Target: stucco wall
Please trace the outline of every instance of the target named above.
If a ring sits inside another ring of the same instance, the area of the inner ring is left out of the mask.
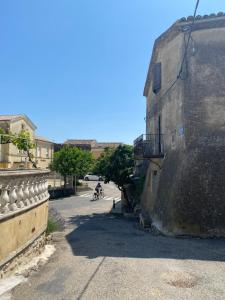
[[[165,92],[175,80],[179,69],[183,51],[183,37],[181,34],[170,40],[166,39],[160,42],[153,55],[154,58],[153,63],[161,62],[162,66],[162,87],[160,92],[156,94],[153,93],[152,88],[152,82],[151,82],[147,100],[147,107],[148,117],[146,120],[146,134],[158,134],[158,117],[161,116],[161,132],[163,135],[165,150],[167,154],[167,158],[162,161],[161,159],[153,159],[154,163],[150,163],[147,171],[144,189],[141,201],[142,206],[153,218],[153,214],[157,215],[158,211],[156,207],[165,205],[160,200],[158,191],[161,178],[165,169],[168,171],[165,165],[165,161],[175,152],[183,152],[185,145],[184,136],[180,134],[180,128],[183,128],[183,93],[184,89],[183,82],[177,82],[176,86],[165,96],[163,96]],[[174,160],[174,165],[179,162]]]
[[[0,219],[0,232],[1,236],[0,241],[0,266],[6,262],[9,259],[15,256],[18,252],[22,250],[32,242],[36,238],[42,233],[46,230],[47,225],[48,209],[48,202],[44,201],[34,207],[28,208],[22,212],[14,213],[11,217],[9,216],[6,218]]]
[[[161,132],[166,135],[164,139],[167,149],[174,148],[180,144],[179,134],[179,130],[183,125],[183,91],[184,85],[182,81],[178,81],[175,87],[170,90],[168,94],[164,95],[166,91],[176,79],[177,75],[178,74],[183,53],[183,35],[180,34],[170,41],[165,40],[160,43],[154,54],[154,63],[161,62],[162,66],[162,87],[159,93],[154,94],[152,90],[152,81],[151,83],[147,99],[147,107],[148,117],[146,121],[146,133],[158,133],[158,116],[161,115]],[[172,136],[176,137],[172,142]]]

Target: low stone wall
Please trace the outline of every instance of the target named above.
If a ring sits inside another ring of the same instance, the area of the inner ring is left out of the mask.
[[[20,274],[26,277],[29,275],[32,270],[36,270],[38,266],[30,269],[29,265],[31,261],[34,257],[38,257],[44,251],[46,244],[52,243],[51,242],[51,236],[46,236],[44,232],[41,236],[40,236],[32,243],[12,259],[3,265],[0,269],[0,279],[4,278],[16,273],[20,275]],[[17,273],[21,266],[24,271]],[[22,267],[25,266],[24,268]]]
[[[48,191],[50,195],[50,199],[57,199],[67,197],[74,195],[75,195],[75,191],[74,188],[57,188],[55,189],[49,189]]]
[[[35,171],[4,171],[0,172],[0,187],[1,191],[0,198],[0,232],[1,236],[0,241],[0,269],[8,262],[20,253],[42,235],[47,228],[48,210],[48,201],[49,197],[48,190],[47,177],[48,171]]]

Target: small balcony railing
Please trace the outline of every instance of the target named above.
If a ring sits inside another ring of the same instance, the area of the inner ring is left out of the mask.
[[[164,149],[163,134],[148,134],[144,135],[144,134],[140,136],[134,141],[134,158],[137,159],[143,159],[160,158],[164,157]]]

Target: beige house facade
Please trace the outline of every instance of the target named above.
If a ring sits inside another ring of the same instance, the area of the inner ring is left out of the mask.
[[[0,128],[4,129],[8,133],[18,134],[21,130],[25,130],[29,132],[31,139],[35,142],[36,147],[31,151],[34,157],[34,159],[37,163],[37,167],[43,169],[47,169],[53,157],[53,142],[46,139],[35,136],[36,125],[25,115],[0,115]],[[11,143],[5,144],[0,144],[0,169],[20,169],[25,168],[32,169],[32,164],[28,160],[26,153],[20,150],[15,146]]]
[[[103,152],[105,148],[116,148],[120,145],[122,145],[122,143],[118,142],[96,142],[98,141],[94,139],[86,140],[81,140],[69,139],[63,144],[71,145],[82,149],[91,151],[93,158],[96,159],[100,156]]]
[[[36,145],[35,152],[35,160],[37,164],[38,168],[45,169],[49,168],[50,163],[52,162],[54,151],[54,143],[51,141],[43,137],[37,136],[35,136],[35,141]]]

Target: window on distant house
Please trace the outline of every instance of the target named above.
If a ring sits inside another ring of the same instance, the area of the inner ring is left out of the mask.
[[[47,146],[46,151],[46,158],[49,158],[49,148]]]
[[[41,150],[39,146],[37,146],[37,157],[40,157],[41,155]]]
[[[156,94],[160,91],[161,87],[161,62],[159,62],[155,64],[153,68],[153,88],[152,88],[154,93]]]

